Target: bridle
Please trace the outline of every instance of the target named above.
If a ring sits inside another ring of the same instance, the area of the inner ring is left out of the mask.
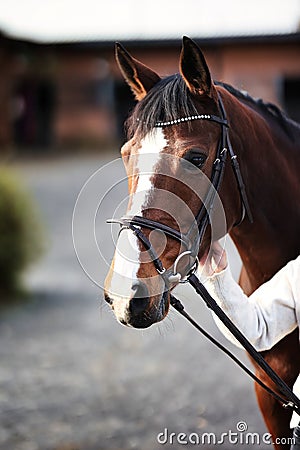
[[[186,233],[182,233],[162,223],[140,216],[125,216],[119,219],[112,219],[107,222],[112,223],[120,223],[122,232],[123,229],[130,229],[142,243],[145,248],[148,252],[155,267],[159,275],[163,278],[167,288],[173,283],[186,282],[191,274],[194,273],[198,265],[198,254],[204,234],[209,223],[212,211],[214,207],[216,197],[220,189],[225,169],[226,162],[228,153],[230,158],[240,197],[242,210],[240,219],[236,226],[240,224],[247,215],[250,222],[253,222],[252,214],[250,208],[243,179],[241,173],[237,157],[232,147],[229,135],[229,125],[226,113],[222,99],[218,92],[218,103],[220,116],[209,114],[194,115],[180,118],[168,121],[161,121],[156,123],[156,127],[163,128],[197,120],[203,120],[216,123],[221,126],[221,130],[219,142],[213,166],[210,185],[200,209],[189,229]],[[182,244],[185,250],[178,255],[173,265],[173,270],[165,268],[149,240],[141,230],[141,228],[145,228],[160,231],[171,238]],[[189,256],[192,261],[185,271],[185,276],[178,272],[177,269],[180,259]]]
[[[229,154],[240,196],[242,208],[241,220],[235,226],[240,224],[246,216],[252,224],[253,219],[246,193],[245,187],[237,158],[230,141],[228,123],[225,109],[220,95],[218,92],[218,103],[221,117],[209,114],[190,116],[164,122],[159,122],[155,125],[162,128],[194,120],[208,120],[221,125],[221,133],[215,161],[214,160],[211,180],[211,184],[205,199],[188,232],[184,234],[162,223],[140,216],[125,217],[108,220],[109,223],[118,223],[122,226],[120,232],[125,229],[131,230],[142,243],[149,254],[158,274],[163,278],[167,291],[172,283],[189,282],[206,304],[212,310],[238,341],[274,383],[282,395],[270,388],[226,348],[204,330],[185,310],[181,302],[170,292],[170,304],[182,315],[199,331],[225,353],[249,375],[257,383],[285,407],[294,410],[300,417],[300,400],[287,385],[268,364],[262,356],[232,322],[208,292],[195,273],[198,263],[197,255],[214,206],[216,196],[220,188],[224,173],[228,153]],[[173,270],[165,268],[149,240],[141,230],[141,228],[161,231],[184,246],[186,250],[179,254],[173,265]],[[185,270],[186,274],[184,278],[177,270],[179,262],[183,257],[189,255],[193,260],[192,264]],[[197,233],[193,232],[196,228]]]

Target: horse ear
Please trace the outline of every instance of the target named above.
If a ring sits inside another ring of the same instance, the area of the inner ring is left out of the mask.
[[[210,73],[205,59],[200,49],[196,43],[188,37],[184,36],[183,39],[183,45],[180,57],[180,72],[188,87],[190,91],[194,94],[202,95],[206,94],[210,96],[212,87],[212,82]]]
[[[116,43],[115,50],[116,60],[123,75],[126,81],[130,87],[137,100],[141,100],[147,93],[160,79],[159,75],[146,66],[135,59],[129,54],[121,44]]]

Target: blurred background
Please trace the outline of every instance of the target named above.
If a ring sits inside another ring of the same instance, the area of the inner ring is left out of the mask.
[[[76,2],[69,0],[1,0],[0,13],[0,343],[0,450],[57,450],[154,449],[162,447],[155,437],[167,427],[170,432],[213,432],[218,435],[231,429],[236,432],[236,423],[241,420],[247,422],[249,431],[262,433],[266,431],[256,404],[252,383],[229,361],[200,337],[174,313],[163,323],[142,332],[121,327],[103,304],[102,291],[87,278],[78,263],[73,249],[71,227],[73,209],[81,187],[94,172],[116,158],[124,137],[123,122],[134,105],[134,101],[116,66],[114,59],[114,43],[119,40],[136,57],[164,76],[177,71],[182,35],[189,35],[201,46],[214,78],[231,84],[282,108],[295,120],[300,121],[300,0],[214,1],[212,5],[202,0],[168,1],[117,0]],[[187,286],[178,291],[191,312],[223,342],[209,314]],[[107,239],[106,212],[99,226],[101,245],[112,256],[113,248]],[[122,163],[114,167],[114,174],[103,169],[103,185],[113,177],[124,177]],[[229,244],[230,258],[237,277],[239,269],[239,259],[234,248]],[[83,245],[87,237],[85,213],[79,218]],[[108,266],[99,264],[99,276],[104,278]],[[94,194],[101,195],[101,182]],[[116,192],[112,202],[120,202]],[[242,352],[237,351],[241,358],[248,361]],[[262,442],[260,448],[271,448]],[[167,444],[164,448],[180,448]]]

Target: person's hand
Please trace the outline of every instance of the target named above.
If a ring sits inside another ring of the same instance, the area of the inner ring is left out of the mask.
[[[219,273],[224,270],[227,266],[227,257],[225,249],[222,247],[218,241],[212,243],[209,253],[205,259],[206,260],[200,263],[200,268],[202,265],[202,274],[206,276],[211,276],[215,273]]]

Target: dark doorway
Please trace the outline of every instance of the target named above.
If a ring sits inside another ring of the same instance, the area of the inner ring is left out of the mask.
[[[285,78],[283,84],[283,102],[285,110],[289,116],[295,121],[300,122],[300,77],[294,77],[292,78]]]
[[[115,107],[116,116],[117,124],[117,129],[118,137],[122,143],[126,140],[124,125],[124,123],[136,103],[133,95],[130,89],[127,85],[123,80],[117,80],[114,87]]]
[[[13,100],[14,110],[14,141],[17,146],[24,147],[30,147],[49,148],[53,143],[53,123],[56,100],[55,84],[50,79],[41,79],[25,78],[17,82],[14,92]]]

